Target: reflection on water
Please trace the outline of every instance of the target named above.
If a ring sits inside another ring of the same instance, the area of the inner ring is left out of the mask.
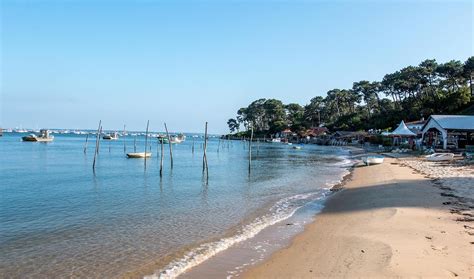
[[[93,149],[90,137],[87,154],[82,153],[86,136],[57,135],[53,143],[22,143],[18,134],[6,134],[0,140],[0,181],[0,272],[4,277],[41,276],[113,277],[136,271],[152,262],[163,267],[175,257],[201,243],[231,235],[243,226],[251,224],[260,216],[264,219],[291,209],[291,205],[280,201],[299,194],[315,193],[340,179],[345,170],[341,164],[345,151],[315,146],[306,146],[300,151],[285,145],[260,143],[257,152],[254,145],[251,175],[248,174],[248,143],[237,142],[225,143],[218,148],[218,139],[210,140],[208,149],[209,181],[202,175],[202,141],[196,138],[194,155],[191,139],[182,144],[173,146],[174,168],[169,167],[169,147],[165,145],[163,177],[159,177],[160,159],[156,142],[152,141],[153,157],[147,161],[146,172],[143,160],[125,158],[122,141],[102,142],[94,176],[92,171]],[[133,137],[127,137],[127,150],[133,150]],[[138,138],[137,152],[144,148],[143,138]],[[292,204],[297,204],[296,199],[290,199]]]

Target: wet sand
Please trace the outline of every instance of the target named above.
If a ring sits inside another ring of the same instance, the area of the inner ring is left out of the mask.
[[[459,212],[451,210],[456,198],[445,194],[442,184],[436,184],[427,175],[406,166],[402,166],[398,160],[386,158],[384,164],[367,167],[356,167],[351,178],[345,185],[344,189],[331,197],[322,212],[316,217],[314,222],[306,227],[304,232],[295,237],[290,246],[276,252],[266,261],[246,271],[243,277],[250,278],[303,278],[326,277],[437,277],[447,278],[452,277],[468,278],[473,276],[474,248],[473,220],[460,217]]]

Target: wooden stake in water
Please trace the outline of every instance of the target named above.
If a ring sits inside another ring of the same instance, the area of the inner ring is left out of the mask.
[[[137,135],[135,135],[134,140],[134,153],[136,153],[136,145]]]
[[[89,133],[86,134],[86,139],[83,152],[84,152],[84,155],[86,153],[88,141]]]
[[[249,143],[249,174],[251,171],[251,166],[252,152],[252,148],[253,132],[253,125],[251,128],[251,135]]]
[[[122,137],[123,135],[123,142],[124,146],[123,147],[124,153],[126,153],[126,142],[125,138],[126,134],[126,125],[124,125],[123,133]]]
[[[144,167],[145,171],[146,169],[147,156],[146,156],[148,145],[147,147],[148,141],[147,142],[148,138],[148,133],[149,125],[149,121],[148,119],[147,124],[145,136],[145,150],[144,163]]]
[[[100,138],[103,132],[103,128],[101,125],[99,133],[99,139],[97,147],[97,154],[99,154],[100,148]]]
[[[96,140],[96,144],[94,153],[93,166],[93,170],[95,173],[95,169],[96,157],[98,153],[99,141],[100,135],[101,119],[99,122],[98,130],[97,128]]]
[[[167,127],[166,123],[164,123],[165,128],[168,140],[169,147],[170,153],[170,160],[171,168],[173,168],[173,160],[172,145],[171,140]]]
[[[162,177],[163,166],[164,156],[164,139],[162,138],[160,142],[161,142],[161,153],[160,168],[160,177]]]
[[[207,154],[207,138],[208,122],[206,122],[205,125],[205,130],[204,143],[204,147],[203,164],[203,173],[206,169],[206,175],[208,178],[208,171]]]
[[[194,154],[195,146],[195,139],[193,136],[192,150],[192,154]]]
[[[257,156],[259,153],[259,138],[257,138]]]

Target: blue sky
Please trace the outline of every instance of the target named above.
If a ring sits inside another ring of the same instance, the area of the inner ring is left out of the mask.
[[[3,0],[1,6],[1,112],[0,125],[4,127],[95,128],[101,118],[105,129],[121,129],[124,123],[131,129],[144,129],[148,118],[152,130],[161,130],[165,121],[172,131],[202,132],[206,120],[212,133],[227,132],[226,122],[240,108],[259,98],[276,98],[286,102],[308,103],[311,98],[334,88],[349,88],[355,80],[380,80],[386,74],[408,65],[415,65],[427,58],[434,58],[441,62],[455,59],[464,61],[473,54],[473,6],[471,1],[108,1],[15,1]]]

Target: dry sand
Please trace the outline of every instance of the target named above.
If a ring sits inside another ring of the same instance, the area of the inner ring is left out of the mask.
[[[457,198],[444,194],[443,186],[435,183],[425,174],[400,164],[399,160],[387,158],[383,165],[356,168],[350,181],[345,185],[345,189],[332,196],[327,202],[325,208],[305,230],[295,238],[290,246],[273,254],[268,260],[246,272],[243,277],[252,278],[303,278],[326,277],[409,277],[468,278],[473,277],[474,251],[473,222],[456,211],[450,211]],[[474,179],[467,179],[468,184],[474,187]]]

